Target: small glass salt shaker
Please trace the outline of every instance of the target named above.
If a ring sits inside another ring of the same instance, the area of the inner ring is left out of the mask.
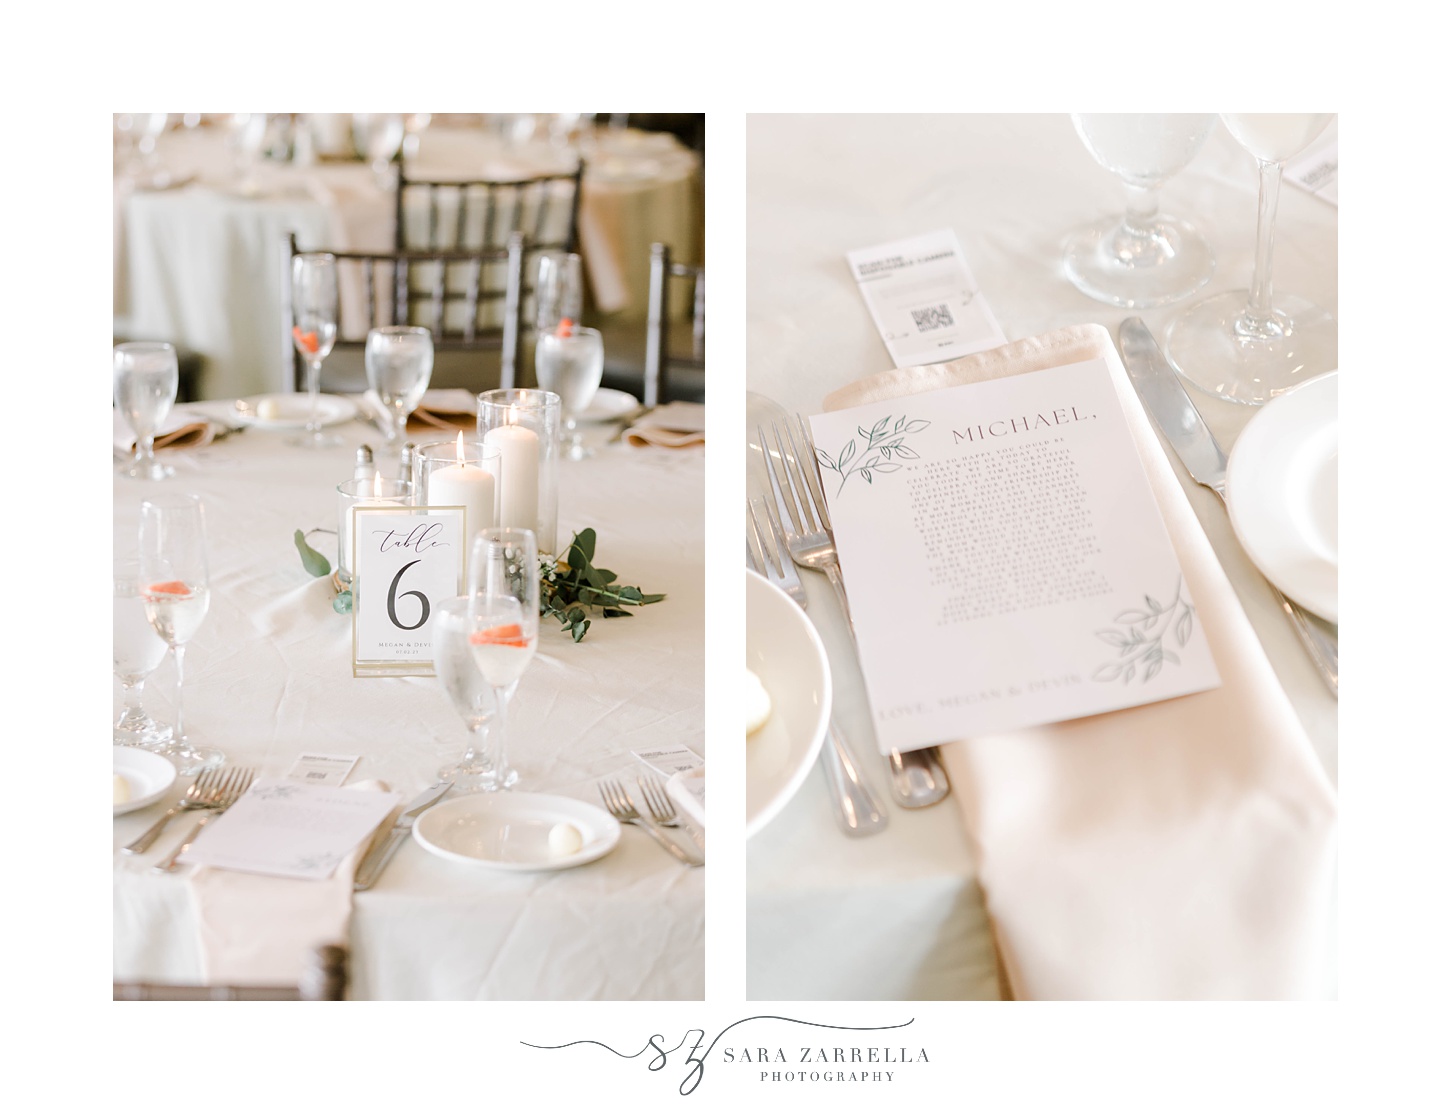
[[[407,442],[402,446],[400,461],[400,469],[397,477],[400,481],[411,482],[413,478],[413,471],[416,446],[414,442]]]
[[[370,479],[374,473],[374,461],[372,447],[367,444],[362,444],[356,451],[354,475],[354,479]]]

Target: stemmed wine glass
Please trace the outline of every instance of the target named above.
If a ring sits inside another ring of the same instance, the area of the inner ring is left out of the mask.
[[[1336,323],[1332,314],[1304,298],[1291,295],[1272,296],[1272,261],[1275,219],[1284,163],[1309,145],[1328,125],[1334,114],[1223,114],[1222,118],[1231,134],[1258,161],[1260,186],[1254,271],[1251,288],[1212,296],[1189,308],[1168,326],[1165,346],[1169,358],[1181,375],[1208,392],[1230,401],[1259,404],[1335,366],[1337,346]]]
[[[536,288],[536,308],[535,315],[536,333],[541,336],[557,331],[562,322],[566,321],[572,326],[580,322],[583,300],[583,288],[580,255],[572,253],[552,252],[540,255]]]
[[[305,253],[294,256],[292,263],[291,292],[294,347],[306,362],[309,416],[303,433],[290,440],[290,444],[310,448],[330,448],[342,443],[338,435],[325,433],[319,413],[320,379],[322,362],[329,354],[337,337],[339,309],[336,259],[331,253]]]
[[[136,436],[135,457],[117,468],[122,475],[147,480],[160,480],[174,475],[172,469],[156,460],[153,447],[155,434],[170,412],[178,391],[178,363],[175,350],[170,344],[157,342],[133,342],[116,345],[113,350],[113,387],[115,403]]]
[[[125,558],[114,561],[113,658],[114,673],[122,685],[122,711],[113,728],[113,744],[153,749],[171,738],[171,729],[145,713],[142,701],[144,680],[161,664],[168,648],[149,622],[143,601],[141,564],[137,559]]]
[[[596,330],[572,325],[564,318],[554,332],[541,334],[537,337],[535,358],[536,376],[540,389],[553,392],[560,397],[564,425],[561,435],[567,460],[582,460],[594,454],[584,446],[577,428],[577,416],[586,409],[600,387],[603,370],[604,357],[601,334]]]
[[[1184,168],[1202,148],[1214,125],[1214,114],[1072,114],[1072,121],[1081,140],[1098,163],[1119,176],[1127,190],[1127,209],[1124,215],[1103,219],[1072,233],[1065,248],[1064,266],[1067,277],[1083,294],[1113,305],[1136,308],[1159,306],[1186,296],[1210,280],[1215,263],[1204,238],[1186,221],[1158,211],[1158,192],[1163,182]]]
[[[493,691],[496,708],[494,725],[490,733],[488,789],[507,789],[518,782],[518,773],[508,764],[506,725],[507,706],[523,673],[533,659],[537,643],[539,614],[539,572],[535,534],[527,529],[498,527],[475,532],[469,567],[469,644],[478,672]]]
[[[386,442],[393,446],[403,439],[408,417],[417,406],[430,381],[434,358],[432,334],[424,327],[398,325],[373,328],[368,332],[365,350],[365,366],[369,385],[390,412],[391,420]]]
[[[487,741],[487,728],[495,716],[496,696],[475,662],[471,637],[475,629],[472,598],[464,596],[437,602],[433,612],[433,645],[435,670],[445,690],[469,730],[469,746],[458,762],[440,769],[439,779],[451,781],[457,792],[489,791],[497,787]]]
[[[176,668],[176,718],[170,740],[155,749],[172,760],[184,776],[222,764],[223,754],[215,748],[195,748],[185,734],[183,715],[184,652],[186,644],[204,620],[209,604],[209,585],[203,507],[199,496],[179,493],[149,499],[141,505],[140,530],[141,598],[147,619],[170,651]]]
[[[391,185],[390,164],[404,142],[406,130],[404,114],[384,113],[380,114],[364,113],[354,113],[353,120],[355,146],[359,147],[369,161],[380,189],[388,189]]]

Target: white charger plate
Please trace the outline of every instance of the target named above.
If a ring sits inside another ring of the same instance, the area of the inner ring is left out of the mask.
[[[233,415],[240,424],[266,429],[285,429],[289,430],[305,428],[311,412],[309,397],[306,393],[279,393],[254,396],[239,400],[234,407]],[[351,400],[337,395],[320,394],[318,398],[318,414],[322,425],[327,426],[347,421],[356,416],[357,408]],[[271,401],[277,404],[278,418],[263,418],[256,412],[263,401]]]
[[[1281,592],[1315,614],[1333,623],[1338,623],[1338,372],[1330,372],[1270,401],[1248,422],[1233,448],[1226,473],[1226,499],[1233,529],[1250,559]]]
[[[586,422],[605,422],[622,416],[638,408],[639,402],[634,396],[626,392],[609,388],[599,388],[589,406],[578,415],[578,420]]]
[[[113,815],[117,816],[144,808],[160,800],[176,780],[177,772],[172,763],[162,756],[132,746],[113,746],[113,774],[124,777],[131,789],[131,800],[113,805]]]
[[[746,750],[746,834],[748,838],[760,830],[786,806],[808,776],[826,733],[832,701],[831,675],[824,645],[803,611],[782,591],[757,574],[746,569],[746,666],[757,674],[772,699],[772,713],[761,729],[743,740]]]
[[[445,859],[493,869],[516,872],[561,870],[593,861],[610,852],[620,840],[620,824],[604,810],[577,799],[552,795],[520,793],[485,793],[462,796],[441,802],[417,817],[412,833],[421,847]],[[556,857],[548,849],[549,830],[561,822],[573,824],[581,833],[584,847],[572,855]]]

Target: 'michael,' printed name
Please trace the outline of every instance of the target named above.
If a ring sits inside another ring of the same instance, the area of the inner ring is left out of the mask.
[[[985,425],[968,426],[965,430],[952,430],[954,444],[979,442],[1045,428],[1049,428],[1095,419],[1096,415],[1079,413],[1075,407],[1054,409],[1049,415],[1037,414],[1031,418],[1024,416],[997,420]]]

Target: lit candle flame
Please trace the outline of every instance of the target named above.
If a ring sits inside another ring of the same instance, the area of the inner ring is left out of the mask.
[[[463,432],[459,431],[456,446],[457,463],[462,468],[465,464],[464,443]]]
[[[382,494],[382,482],[380,472],[375,471],[373,490],[375,498],[381,498]]]
[[[509,411],[508,420],[508,424],[513,425],[518,424],[517,409],[517,405],[511,405]]]

